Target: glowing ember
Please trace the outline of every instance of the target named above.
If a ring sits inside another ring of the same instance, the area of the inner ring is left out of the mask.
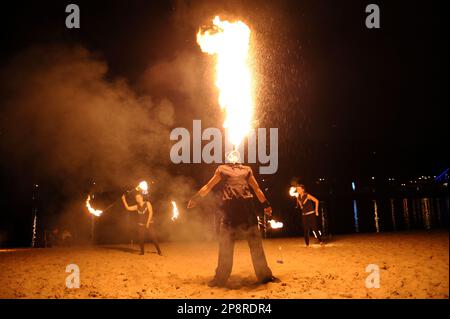
[[[289,192],[290,196],[294,197],[298,197],[299,195],[297,191],[296,187],[290,187],[290,188]]]
[[[171,201],[173,207],[172,212],[172,219],[171,217],[172,221],[173,221],[177,219],[179,215],[179,212],[175,201]]]
[[[86,202],[86,206],[89,212],[94,215],[98,217],[99,216],[103,213],[103,211],[95,209],[90,205],[90,195],[88,195]]]
[[[270,225],[272,229],[278,229],[283,228],[283,224],[282,222],[278,222],[272,219],[273,220],[269,220],[268,222]]]
[[[241,21],[232,22],[226,21],[221,21],[217,15],[213,21],[213,26],[206,30],[200,30],[197,34],[197,42],[204,53],[217,56],[216,71],[216,85],[219,90],[219,97],[218,101],[221,108],[225,110],[226,116],[223,126],[227,129],[228,138],[236,150],[252,127],[253,105],[251,72],[248,63],[248,57],[250,37],[251,32],[248,26]]]

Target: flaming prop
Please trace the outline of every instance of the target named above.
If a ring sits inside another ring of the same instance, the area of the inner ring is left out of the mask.
[[[290,188],[289,192],[290,196],[295,197],[297,197],[298,199],[299,195],[297,191],[296,187],[290,187]]]
[[[179,215],[179,212],[175,201],[171,201],[173,207],[172,212],[173,215],[172,216],[171,220],[173,221],[177,219]]]
[[[86,200],[86,206],[89,212],[93,215],[99,217],[103,212],[102,210],[98,210],[93,208],[90,203],[90,196],[89,194]]]
[[[225,121],[223,126],[227,131],[229,141],[233,144],[235,150],[237,149],[252,127],[253,108],[252,83],[252,78],[248,62],[249,45],[251,32],[248,26],[241,21],[231,22],[221,20],[217,15],[213,20],[213,25],[209,28],[205,30],[200,29],[197,35],[197,41],[202,51],[210,55],[216,55],[217,60],[216,65],[216,85],[219,90],[219,96],[218,101],[220,106],[225,112]]]
[[[282,222],[278,222],[272,219],[268,221],[269,224],[272,229],[278,229],[283,228],[283,224]]]
[[[141,181],[137,187],[136,186],[136,190],[141,191],[143,192],[141,193],[147,194],[148,192],[148,185],[146,181]]]

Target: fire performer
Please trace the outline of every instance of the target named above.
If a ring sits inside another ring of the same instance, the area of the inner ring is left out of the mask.
[[[243,165],[237,163],[236,151],[234,151],[228,157],[231,164],[220,165],[216,170],[213,177],[197,193],[188,203],[188,208],[192,208],[196,206],[200,198],[204,197],[221,181],[223,182],[222,195],[224,206],[224,213],[221,218],[219,237],[219,249],[218,264],[214,279],[207,284],[211,287],[217,286],[221,287],[225,286],[232,270],[235,238],[243,236],[248,241],[253,263],[254,269],[259,282],[262,283],[277,281],[268,265],[264,251],[261,235],[258,229],[257,215],[253,201],[253,195],[249,189],[252,188],[258,199],[264,205],[264,213],[270,217],[272,213],[272,208],[258,184],[250,167]]]
[[[319,206],[319,202],[317,198],[306,192],[305,186],[301,184],[295,187],[297,195],[296,195],[297,204],[300,209],[302,215],[302,219],[304,234],[304,238],[306,246],[309,246],[309,235],[311,230],[314,235],[318,240],[321,245],[323,244],[322,236],[321,232],[318,227],[317,223],[317,219],[319,215],[319,211],[318,210]]]
[[[162,255],[161,250],[159,246],[156,234],[152,225],[153,223],[152,216],[153,218],[153,211],[151,203],[149,201],[145,201],[141,193],[135,194],[136,205],[129,206],[126,200],[126,196],[122,194],[122,201],[126,209],[131,212],[136,210],[138,219],[137,220],[137,233],[139,238],[140,250],[140,255],[144,255],[144,245],[146,230],[148,230],[151,239],[157,250],[158,255]]]

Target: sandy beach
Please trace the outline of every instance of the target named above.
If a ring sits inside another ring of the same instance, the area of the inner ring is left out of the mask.
[[[137,246],[123,245],[41,249],[0,249],[0,298],[240,298],[448,298],[449,288],[449,275],[448,232],[444,231],[428,232],[406,232],[375,234],[361,234],[334,236],[323,248],[315,243],[309,248],[305,247],[302,238],[266,239],[264,244],[269,264],[274,274],[282,282],[257,285],[247,244],[242,241],[237,242],[233,272],[226,288],[210,288],[206,285],[214,273],[217,257],[217,242],[162,243],[163,256],[156,255],[152,244],[147,243],[145,256],[138,255]],[[80,270],[80,289],[66,289],[67,264],[77,264]],[[366,288],[366,267],[370,264],[376,264],[380,270],[380,288]]]

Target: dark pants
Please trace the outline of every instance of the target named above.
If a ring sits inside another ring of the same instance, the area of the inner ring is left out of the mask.
[[[138,229],[138,233],[140,249],[141,253],[144,254],[145,235],[147,231],[147,228],[143,225],[137,224]],[[152,225],[150,224],[149,229],[148,227],[148,232],[151,240],[155,246],[159,255],[161,252],[158,242],[156,234]]]
[[[222,223],[221,225],[219,239],[219,251],[218,264],[216,271],[215,279],[222,282],[226,282],[230,275],[232,270],[234,250],[234,246],[236,238],[244,237],[247,241],[250,249],[254,270],[259,281],[262,281],[272,277],[272,273],[267,264],[266,257],[263,248],[261,235],[256,225],[246,226],[230,226],[232,225]]]
[[[317,222],[317,216],[313,213],[314,214],[306,215],[302,215],[302,220],[304,233],[304,237],[306,245],[309,245],[309,241],[310,231],[314,231],[315,237],[320,241],[318,242],[322,242],[321,232],[318,227]]]

